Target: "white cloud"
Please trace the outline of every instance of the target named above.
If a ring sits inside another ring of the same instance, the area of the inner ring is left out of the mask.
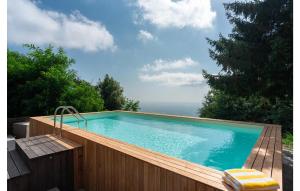
[[[173,72],[174,73],[166,72],[161,72],[163,73],[153,74],[140,74],[139,76],[142,81],[151,82],[156,82],[160,83],[164,85],[171,86],[190,86],[199,85],[203,83],[204,81],[204,79],[201,73],[197,74],[195,73],[191,73]]]
[[[33,2],[29,0],[8,0],[8,42],[17,44],[32,43],[38,45],[44,45],[51,44],[57,46],[61,46],[65,48],[77,49],[81,49],[85,51],[113,50],[116,48],[113,37],[103,24],[97,21],[93,21],[81,15],[79,11],[76,11],[69,15],[58,12],[41,9]]]
[[[199,63],[195,61],[190,58],[183,58],[185,59],[173,60],[174,61],[169,60],[165,60],[161,59],[155,60],[152,64],[148,64],[143,66],[142,71],[158,71],[174,69],[181,69],[192,66],[198,65]]]
[[[216,12],[212,10],[211,5],[211,0],[182,0],[178,1],[166,0],[136,0],[136,5],[139,9],[142,19],[148,21],[157,26],[162,28],[169,27],[179,27],[177,28],[190,27],[196,28],[198,29],[211,28],[214,20],[216,16]]]
[[[202,84],[204,81],[204,79],[201,73],[182,72],[183,69],[186,69],[193,66],[199,65],[199,63],[188,57],[186,58],[175,60],[165,60],[159,59],[155,60],[152,64],[147,64],[142,67],[139,74],[139,78],[143,81],[148,82],[155,82],[163,85],[170,86],[194,86]]]
[[[137,37],[138,39],[145,43],[148,41],[154,40],[155,39],[153,35],[149,32],[144,30],[140,30]]]

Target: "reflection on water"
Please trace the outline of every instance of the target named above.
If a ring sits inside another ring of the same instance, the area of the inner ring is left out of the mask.
[[[88,131],[92,132],[129,143],[171,156],[210,167],[220,170],[224,170],[230,168],[238,168],[242,166],[255,143],[262,128],[254,127],[242,127],[232,126],[228,124],[185,121],[184,120],[138,115],[119,113],[111,113],[111,114],[88,116]],[[77,122],[68,118],[64,123],[77,127]],[[84,128],[84,122],[80,123],[81,128]]]

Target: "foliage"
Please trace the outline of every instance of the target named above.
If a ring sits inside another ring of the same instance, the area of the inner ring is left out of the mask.
[[[253,121],[255,120],[263,122],[264,118],[263,119],[263,114],[266,108],[270,105],[267,99],[252,96],[247,98],[245,97],[241,97],[224,94],[223,92],[216,90],[211,90],[206,97],[204,104],[203,103],[204,107],[200,109],[201,115],[212,118],[230,119],[234,120]]]
[[[283,136],[282,142],[288,149],[292,150],[293,148],[293,134],[289,132],[286,132]]]
[[[101,95],[101,96],[104,100],[104,105],[105,109],[110,110],[121,110],[125,102],[125,98],[123,95],[123,88],[121,87],[119,82],[115,80],[107,74],[106,74],[103,80],[98,82],[97,87]]]
[[[76,108],[80,108],[79,111],[87,112],[91,112],[100,111],[104,109],[104,102],[100,95],[99,94],[96,88],[90,84],[82,80],[79,81],[71,83],[73,84],[66,90],[66,91],[62,96],[61,102],[60,100],[60,105],[71,105],[75,107]]]
[[[71,105],[78,109],[78,111],[83,112],[100,111],[104,109],[112,110],[121,109],[133,111],[139,110],[139,102],[127,99],[123,96],[123,89],[118,82],[111,77],[106,75],[103,81],[99,81],[96,87],[87,82],[78,78],[76,73],[68,68],[75,62],[67,56],[61,47],[55,52],[52,46],[42,49],[33,45],[25,45],[29,50],[27,54],[22,54],[8,50],[8,117],[46,115],[53,114],[56,107],[60,105]],[[102,95],[104,99],[100,96]]]
[[[260,1],[257,0],[249,2],[237,2],[225,4],[225,7],[229,21],[234,25],[232,32],[227,39],[221,35],[218,40],[208,39],[208,43],[213,47],[209,51],[212,59],[216,60],[217,64],[223,69],[219,75],[212,75],[204,72],[204,75],[208,81],[209,85],[213,88],[221,90],[231,95],[246,96],[250,95],[254,92],[259,95],[273,99],[278,97],[281,98],[291,98],[292,94],[292,71],[293,67],[292,62],[292,1],[288,0],[268,0]]]
[[[139,101],[137,101],[126,98],[125,102],[122,109],[128,111],[136,111],[140,110],[139,103]]]
[[[276,99],[276,101],[272,106],[270,113],[270,119],[271,123],[277,124],[281,124],[285,133],[288,132],[294,133],[293,132],[293,107],[292,100],[286,99],[287,100]]]
[[[78,80],[75,72],[68,68],[74,63],[74,60],[68,57],[60,47],[55,53],[52,46],[42,49],[33,45],[25,45],[28,49],[28,54],[23,54],[8,50],[8,116],[11,117],[23,116],[46,115],[53,114],[56,107],[62,104],[73,104],[80,111],[98,111],[103,109],[103,101],[101,97],[97,92],[95,88],[83,82],[78,82]]]
[[[282,124],[284,129],[288,131],[292,131],[292,104],[287,101],[283,101],[278,99],[276,103],[272,104],[268,99],[264,97],[251,95],[247,97],[243,97],[225,94],[224,92],[217,90],[211,90],[206,97],[202,107],[199,112],[202,117],[215,118],[232,120],[247,121],[266,123]]]
[[[224,5],[229,20],[233,27],[232,33],[227,37],[220,35],[218,40],[214,40],[208,39],[208,42],[212,47],[209,51],[211,58],[215,60],[221,70],[216,76],[203,70],[203,74],[212,90],[208,95],[202,109],[200,111],[200,116],[240,120],[248,120],[262,122],[269,122],[282,124],[285,130],[292,131],[292,122],[293,70],[293,62],[292,57],[293,53],[292,8],[292,0],[252,0],[254,1],[228,3]]]
[[[103,80],[99,80],[99,81],[96,86],[99,91],[99,92],[104,100],[104,105],[105,109],[110,110],[122,110],[133,111],[137,111],[140,109],[139,105],[139,101],[132,100],[127,98],[123,95],[123,89],[118,81],[114,80],[113,77],[112,77],[107,74],[106,74]]]

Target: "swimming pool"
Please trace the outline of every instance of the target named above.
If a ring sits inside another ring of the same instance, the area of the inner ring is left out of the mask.
[[[261,126],[222,122],[193,120],[185,118],[174,118],[165,116],[145,115],[122,112],[103,112],[105,113],[89,114],[84,116],[87,118],[87,131],[107,137],[115,139],[153,151],[209,167],[219,170],[223,170],[231,168],[238,168],[242,167],[256,142],[263,128]],[[78,125],[76,118],[68,116],[64,118],[64,124],[72,126],[76,128]],[[79,124],[79,128],[86,129],[83,121]]]

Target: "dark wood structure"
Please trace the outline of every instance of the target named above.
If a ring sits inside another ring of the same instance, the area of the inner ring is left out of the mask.
[[[9,156],[18,155],[18,161],[22,161],[23,167],[18,169],[20,174],[18,179],[8,179],[8,190],[15,191],[23,190],[40,191],[47,190],[56,187],[61,190],[72,191],[80,187],[80,173],[77,169],[81,169],[79,160],[82,153],[82,148],[80,145],[66,139],[51,135],[41,135],[43,136],[38,136],[16,140],[16,149],[10,152]],[[8,172],[12,171],[16,171],[12,165],[8,165]],[[23,185],[21,187],[17,185]]]
[[[19,191],[25,191],[29,190],[29,179],[30,171],[28,167],[25,163],[24,161],[16,150],[8,148],[7,155],[7,170],[8,190]]]

